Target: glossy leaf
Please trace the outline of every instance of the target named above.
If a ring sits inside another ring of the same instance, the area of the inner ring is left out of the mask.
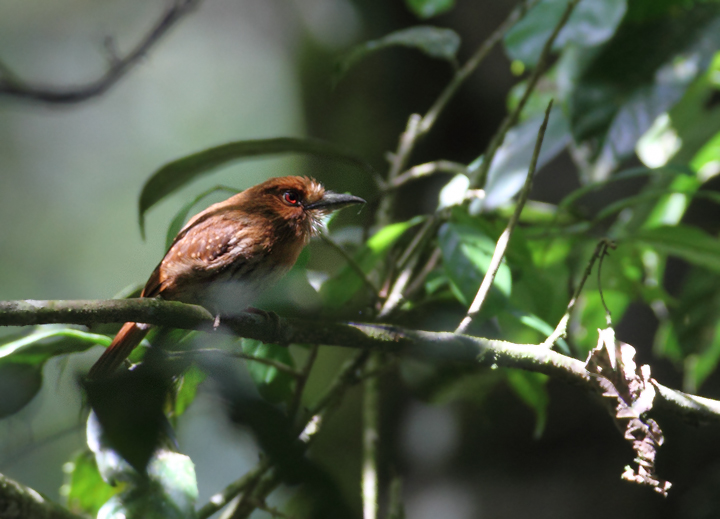
[[[522,123],[513,129],[509,131],[502,146],[497,151],[489,171],[486,186],[486,195],[482,205],[487,210],[492,210],[506,203],[519,192],[525,181],[543,116],[539,116]],[[544,138],[542,147],[537,166],[538,170],[560,153],[570,142],[569,125],[561,109],[557,108],[552,110]]]
[[[105,482],[100,475],[94,456],[89,450],[84,450],[63,466],[65,474],[65,483],[62,488],[62,492],[66,500],[67,506],[71,512],[78,514],[87,514],[95,517],[102,506],[114,495],[121,491],[121,485],[112,486]]]
[[[195,517],[195,505],[198,495],[196,476],[193,463],[187,456],[167,450],[159,450],[148,465],[148,479],[143,481],[112,497],[98,512],[98,519],[186,519]]]
[[[569,44],[590,47],[599,45],[611,38],[615,32],[626,11],[626,0],[603,0],[601,1],[585,1],[578,4],[566,24],[561,30],[554,44],[554,49],[560,49]],[[561,17],[567,5],[567,0],[541,0],[513,27],[507,32],[504,41],[507,52],[511,59],[519,60],[528,65],[533,66],[537,63],[542,49]]]
[[[597,345],[598,336],[597,330],[606,326],[606,313],[599,292],[596,288],[586,287],[581,302],[582,311],[579,320],[581,324],[572,336],[571,344],[579,349],[577,357],[583,357]],[[615,290],[604,288],[602,292],[605,303],[610,311],[613,322],[619,322],[631,301],[631,298],[625,290]]]
[[[679,225],[677,226],[666,226],[643,230],[632,236],[632,242],[638,245],[646,245],[661,253],[677,256],[692,264],[704,267],[715,272],[720,272],[720,241],[697,228]]]
[[[41,388],[43,367],[45,362],[54,356],[84,351],[96,344],[109,345],[112,339],[106,336],[85,332],[80,330],[49,325],[36,327],[30,334],[14,338],[0,346],[0,418],[12,415],[20,410],[32,400]]]
[[[34,398],[40,390],[42,383],[42,364],[35,365],[21,362],[5,362],[0,365],[0,418],[4,418],[18,412]]]
[[[173,416],[178,417],[182,415],[192,403],[196,397],[199,386],[206,379],[206,374],[196,366],[193,365],[185,371],[179,381],[173,407]]]
[[[389,225],[381,229],[367,241],[365,245],[355,256],[355,260],[366,275],[370,273],[395,243],[407,230],[423,221],[423,217],[417,217],[407,221]],[[363,286],[363,282],[356,271],[346,264],[335,277],[323,283],[320,292],[325,307],[336,310],[349,301]]]
[[[379,50],[398,46],[416,49],[432,58],[445,60],[454,63],[460,43],[460,37],[453,31],[449,29],[427,26],[416,26],[391,33],[379,39],[369,41],[355,47],[341,58],[337,66],[336,79],[342,77],[350,68],[369,55]]]
[[[293,396],[294,379],[290,374],[280,371],[276,368],[256,361],[248,360],[246,364],[249,372],[262,397],[272,403],[288,402]],[[294,367],[294,362],[287,347],[271,344],[265,344],[259,341],[250,339],[242,339],[242,349],[245,354],[282,363],[290,367]]]
[[[219,192],[238,193],[237,189],[232,188],[225,186],[217,186],[202,193],[187,203],[178,211],[168,227],[166,238],[166,250],[169,249],[177,235],[183,227],[186,220],[193,207],[206,197]]]
[[[452,9],[455,4],[455,0],[405,0],[405,3],[408,9],[416,16],[421,19],[427,19],[446,12]]]
[[[632,154],[637,141],[651,126],[658,116],[667,111],[681,99],[687,88],[698,75],[705,71],[720,43],[720,6],[713,3],[703,3],[667,16],[642,22],[624,22],[613,39],[600,49],[578,54],[577,59],[583,66],[570,102],[571,125],[576,141],[592,140],[601,143],[594,149],[605,168]]]
[[[438,236],[438,244],[442,253],[444,268],[456,295],[463,305],[468,306],[473,300],[479,288],[485,273],[488,269],[495,246],[495,242],[476,228],[462,224],[446,223],[440,229]],[[493,287],[497,292],[488,296],[497,300],[499,295],[503,300],[510,296],[512,284],[512,278],[509,267],[503,261],[494,280]]]
[[[146,212],[157,203],[169,195],[201,176],[209,173],[218,168],[242,159],[289,153],[305,153],[333,158],[349,162],[366,171],[372,172],[372,167],[365,161],[350,151],[324,140],[284,137],[280,138],[238,141],[211,148],[168,163],[155,172],[146,182],[141,193],[139,203],[139,221],[141,232],[144,237],[144,217]]]
[[[83,351],[96,344],[107,346],[113,341],[109,336],[90,333],[71,328],[58,327],[51,325],[37,327],[32,333],[4,344],[0,345],[0,365],[5,359],[15,362],[20,362],[36,364],[44,362],[52,356]],[[59,340],[48,342],[42,342],[55,338],[65,338],[70,340]]]

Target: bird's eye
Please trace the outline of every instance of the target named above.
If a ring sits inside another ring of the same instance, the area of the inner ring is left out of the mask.
[[[284,201],[290,205],[296,206],[299,205],[300,200],[299,199],[298,193],[297,193],[293,191],[286,191],[283,195],[283,197]]]

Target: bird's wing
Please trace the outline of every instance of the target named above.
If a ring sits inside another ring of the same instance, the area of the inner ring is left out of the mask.
[[[258,227],[245,218],[234,215],[230,217],[218,217],[200,220],[179,234],[162,260],[151,275],[142,293],[142,297],[153,297],[164,293],[171,279],[175,283],[182,283],[186,279],[196,282],[219,273],[242,260],[248,260],[257,256],[264,246],[264,236],[258,236]],[[255,229],[254,233],[247,232],[250,228]]]

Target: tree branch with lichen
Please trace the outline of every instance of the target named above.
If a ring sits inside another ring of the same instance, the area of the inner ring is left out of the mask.
[[[202,307],[157,299],[144,298],[119,300],[39,301],[35,300],[0,301],[0,326],[24,326],[55,323],[86,325],[104,323],[144,322],[155,325],[204,331],[210,333],[224,333],[279,344],[303,343],[378,351],[401,355],[407,355],[435,362],[469,362],[491,367],[498,366],[542,373],[577,386],[596,391],[592,378],[582,361],[553,351],[540,344],[519,344],[498,340],[450,333],[413,330],[386,324],[317,322],[294,318],[274,318],[252,313],[245,313],[221,318],[221,326],[213,331],[214,317]],[[720,422],[720,401],[687,394],[666,387],[654,381],[658,394],[658,405],[689,420]]]

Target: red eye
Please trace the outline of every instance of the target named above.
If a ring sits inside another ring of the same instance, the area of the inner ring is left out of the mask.
[[[283,194],[284,201],[291,205],[298,205],[299,203],[299,197],[297,193],[293,191],[288,191]]]

